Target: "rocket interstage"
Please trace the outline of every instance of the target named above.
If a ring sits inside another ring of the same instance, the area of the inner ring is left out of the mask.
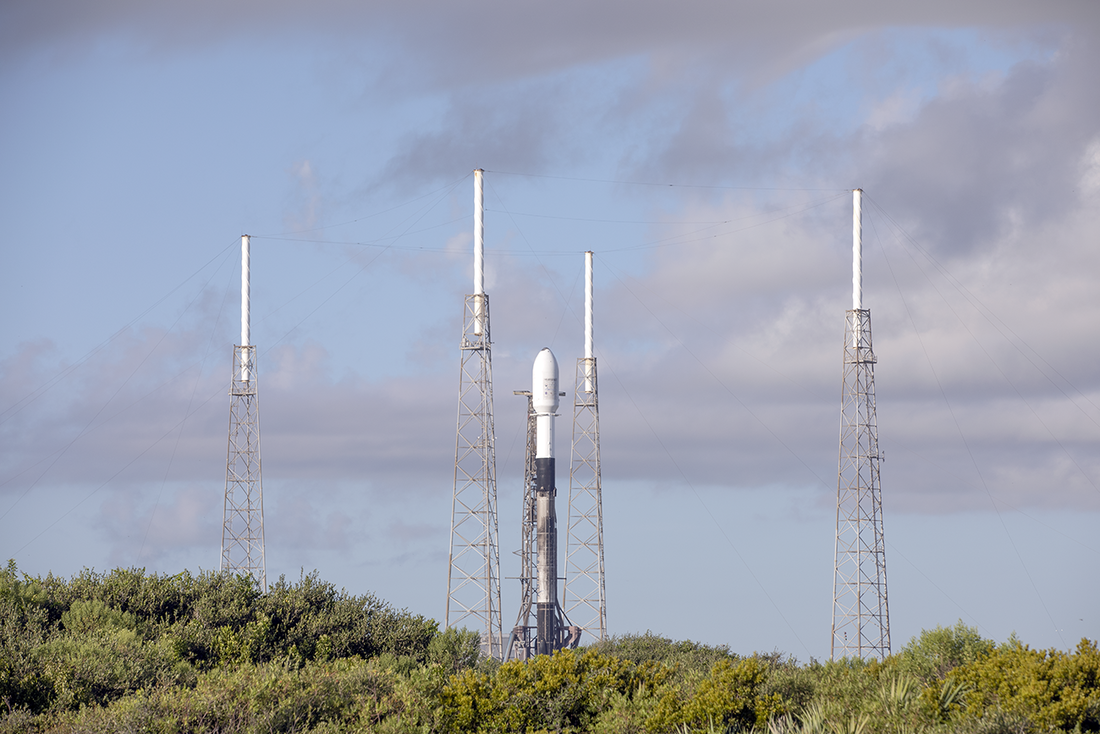
[[[549,654],[559,647],[557,580],[557,538],[555,500],[554,422],[559,402],[559,372],[556,358],[547,347],[539,352],[534,362],[532,374],[532,404],[536,421],[536,492],[538,580],[536,654]]]

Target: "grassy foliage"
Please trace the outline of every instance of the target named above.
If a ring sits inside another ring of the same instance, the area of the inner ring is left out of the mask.
[[[260,594],[247,579],[215,574],[156,576],[132,568],[103,574],[86,571],[69,580],[25,577],[11,562],[0,574],[0,732],[118,732],[255,734],[273,732],[595,732],[599,734],[679,734],[727,732],[862,734],[1100,732],[1100,653],[1095,642],[1084,639],[1073,652],[1033,650],[1014,639],[998,646],[962,624],[926,631],[885,661],[844,660],[801,664],[777,654],[738,656],[727,647],[678,642],[649,633],[619,637],[585,648],[503,664],[479,658],[479,634],[464,630],[438,631],[435,621],[394,609],[372,595],[353,597],[310,574]]]

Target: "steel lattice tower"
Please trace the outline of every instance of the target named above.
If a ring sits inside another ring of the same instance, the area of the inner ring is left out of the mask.
[[[250,344],[250,282],[249,235],[242,235],[242,344],[234,347],[227,457],[227,467],[223,515],[222,545],[220,571],[250,575],[262,591],[266,591],[266,567],[258,408],[258,390],[256,364],[256,347]]]
[[[474,171],[475,193],[475,248],[474,293],[465,297],[460,376],[446,615],[445,627],[470,626],[480,632],[482,655],[500,660],[503,656],[498,535],[489,302],[484,290],[484,235],[483,170]]]
[[[885,553],[880,484],[880,453],[878,443],[874,380],[875,355],[873,351],[870,310],[862,308],[861,243],[861,190],[856,189],[853,196],[853,309],[847,311],[844,351],[842,408],[838,480],[831,657],[884,658],[890,654],[890,642]]]
[[[597,368],[593,342],[593,317],[592,252],[585,252],[586,283],[585,300],[585,357],[578,358],[575,383],[565,568],[563,599],[566,615],[584,631],[597,640],[606,638],[606,620],[598,396]]]
[[[538,594],[538,580],[536,570],[537,546],[536,483],[536,418],[531,391],[513,391],[516,395],[527,396],[527,416],[524,469],[524,487],[521,522],[521,546],[517,553],[520,559],[520,577],[521,599],[519,611],[505,651],[506,659],[526,659],[534,653],[534,637],[531,633],[536,627],[534,611],[534,604]]]

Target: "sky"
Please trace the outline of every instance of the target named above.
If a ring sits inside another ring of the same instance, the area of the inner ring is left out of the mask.
[[[1063,649],[1100,636],[1100,247],[1100,6],[1088,0],[896,4],[864,2],[499,3],[195,2],[185,5],[49,0],[0,6],[0,555],[31,575],[136,566],[160,574],[218,569],[233,345],[240,341],[240,234],[252,235],[252,337],[258,352],[268,580],[308,573],[441,621],[446,595],[463,295],[472,292],[473,169],[485,169],[487,286],[491,307],[503,621],[516,617],[525,401],[533,358],[544,345],[556,352],[568,406],[583,342],[583,252],[594,251],[608,628],[823,660],[829,653],[844,319],[851,302],[851,189],[864,189],[864,304],[872,318],[892,643],[895,652],[922,630],[963,621],[989,638]],[[568,451],[569,416],[558,419],[558,455]]]

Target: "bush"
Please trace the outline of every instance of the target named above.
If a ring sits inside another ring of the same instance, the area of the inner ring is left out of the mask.
[[[708,646],[690,641],[674,641],[647,631],[645,634],[614,636],[605,641],[595,643],[589,647],[600,653],[638,664],[644,662],[655,662],[679,669],[685,673],[691,672],[704,673],[710,670],[715,663],[726,661],[736,662],[739,658],[726,645],[716,646]]]
[[[956,667],[973,663],[991,652],[995,646],[993,641],[982,638],[977,629],[965,626],[960,619],[954,627],[947,628],[939,626],[932,630],[924,630],[919,637],[913,637],[898,655],[897,660],[900,671],[917,677],[926,683],[935,678],[942,679]]]
[[[682,723],[694,729],[717,726],[724,730],[730,728],[749,728],[757,725],[764,726],[771,717],[785,712],[784,703],[777,694],[761,694],[761,687],[765,678],[765,667],[759,660],[750,658],[740,661],[735,667],[730,661],[722,661],[715,664],[708,677],[701,681],[683,707]]]
[[[180,659],[173,645],[167,639],[156,643],[144,643],[133,630],[118,629],[55,639],[37,649],[35,654],[50,690],[50,705],[53,710],[69,710],[92,704],[100,705],[141,689],[156,686],[192,685],[195,677],[190,665]]]
[[[297,670],[281,664],[245,665],[203,673],[194,688],[157,688],[141,692],[104,707],[89,707],[57,718],[56,730],[77,732],[146,731],[173,734],[212,732],[243,734],[281,732],[389,730],[394,731],[430,731],[433,725],[431,707],[417,679],[403,678],[373,661],[350,659],[321,664],[308,664]]]
[[[970,726],[997,710],[1018,720],[1030,720],[1041,731],[1054,730],[1092,732],[1100,731],[1100,653],[1095,642],[1083,638],[1073,654],[1055,650],[1041,651],[1033,650],[1013,638],[978,660],[955,669],[948,678],[966,689],[966,706],[957,713],[956,719]]]
[[[433,636],[428,648],[428,662],[439,665],[449,675],[457,673],[474,667],[477,663],[480,656],[480,636],[478,632],[462,629],[450,628]]]
[[[494,674],[475,670],[467,670],[452,677],[441,693],[440,716],[444,730],[460,732],[481,731],[533,731],[578,732],[589,731],[598,714],[607,704],[613,693],[628,694],[640,683],[635,665],[589,650],[562,650],[550,655],[541,655],[527,661],[513,661],[502,664]]]

